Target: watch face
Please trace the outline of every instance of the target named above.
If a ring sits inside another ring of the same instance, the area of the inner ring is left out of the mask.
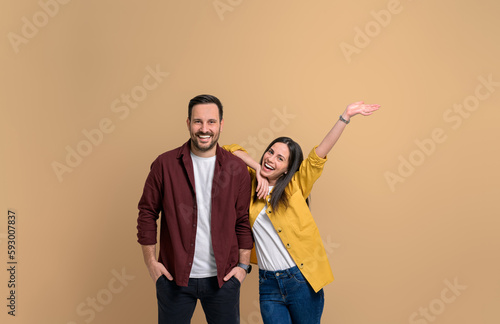
[[[251,272],[252,268],[252,266],[251,265],[239,264],[238,265],[238,266],[244,269],[247,273],[248,275]]]

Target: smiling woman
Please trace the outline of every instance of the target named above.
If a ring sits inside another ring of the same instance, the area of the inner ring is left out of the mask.
[[[289,137],[280,137],[271,142],[264,152],[259,163],[253,160],[243,148],[235,144],[223,147],[240,158],[248,165],[252,179],[252,198],[250,204],[249,218],[255,241],[255,248],[252,253],[251,261],[259,265],[259,280],[260,308],[264,323],[277,324],[295,322],[316,324],[320,323],[324,304],[324,295],[323,288],[334,279],[319,231],[308,207],[307,199],[315,182],[320,176],[327,160],[326,155],[333,147],[352,117],[358,114],[368,116],[380,108],[379,104],[368,105],[360,101],[349,105],[319,145],[313,148],[306,159],[303,158],[302,148]]]
[[[262,157],[260,163],[260,176],[266,179],[273,188],[273,193],[269,201],[274,210],[278,209],[280,204],[287,208],[288,204],[288,195],[284,193],[285,189],[300,166],[303,160],[303,153],[301,147],[294,141],[290,138],[286,137],[279,137],[270,143]],[[263,188],[262,195],[266,194],[265,189],[267,188]],[[264,184],[265,180],[260,181]]]

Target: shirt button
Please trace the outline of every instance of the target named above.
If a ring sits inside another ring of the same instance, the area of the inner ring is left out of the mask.
[[[287,242],[286,246],[288,249],[292,246],[288,243]]]
[[[304,264],[302,262],[299,267],[302,269],[304,266]]]
[[[279,227],[277,230],[278,233],[281,233],[282,232],[282,228]]]
[[[279,276],[280,274],[281,273],[276,273],[276,276]]]
[[[271,212],[271,210],[268,210],[269,215]]]
[[[196,227],[196,224],[193,224],[193,227]]]
[[[191,243],[191,247],[192,246],[195,244]]]

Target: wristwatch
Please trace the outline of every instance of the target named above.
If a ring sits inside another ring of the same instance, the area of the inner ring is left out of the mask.
[[[238,263],[238,267],[240,267],[244,269],[247,273],[248,274],[250,273],[252,269],[252,265],[249,264],[249,265],[244,264],[240,263]]]
[[[345,123],[346,125],[350,123],[350,120],[347,120],[342,117],[342,115],[340,115],[339,120]]]

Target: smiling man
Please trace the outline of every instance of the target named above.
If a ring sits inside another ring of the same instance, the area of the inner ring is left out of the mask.
[[[138,241],[142,246],[143,256],[150,275],[156,285],[158,305],[158,323],[190,323],[197,301],[200,300],[208,323],[228,324],[239,323],[239,294],[241,284],[251,269],[249,262],[253,241],[248,218],[248,211],[250,196],[250,178],[245,164],[238,158],[218,146],[218,139],[223,127],[223,108],[219,99],[210,95],[200,95],[189,101],[187,125],[191,138],[182,146],[162,154],[153,162],[139,203],[138,232]],[[156,259],[157,220],[161,217],[159,259]]]

